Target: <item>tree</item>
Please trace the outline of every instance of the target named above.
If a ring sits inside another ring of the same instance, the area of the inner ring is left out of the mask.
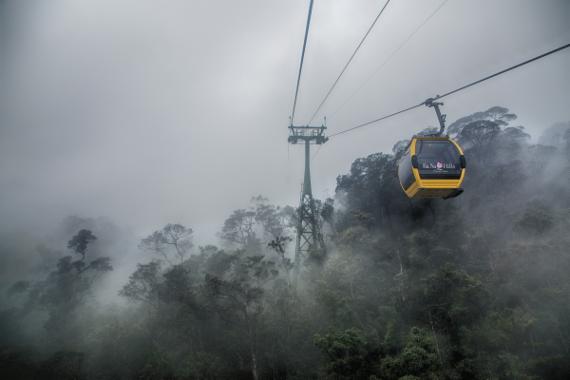
[[[237,245],[240,247],[254,247],[259,244],[255,229],[255,220],[256,214],[254,210],[237,209],[225,220],[220,236],[222,240],[228,243]]]
[[[475,113],[465,117],[463,117],[450,124],[447,129],[448,134],[454,137],[458,136],[467,125],[477,122],[484,121],[489,121],[501,127],[506,126],[512,121],[516,120],[517,116],[514,114],[509,112],[508,108],[498,106],[494,106],[485,111]]]
[[[128,283],[120,290],[120,295],[134,301],[140,301],[150,303],[157,299],[158,287],[160,282],[161,264],[157,261],[153,261],[147,264],[137,264],[137,268],[135,272],[130,275]]]
[[[324,335],[316,334],[314,339],[316,346],[320,348],[327,361],[325,367],[328,374],[333,376],[337,379],[343,379],[364,378],[371,372],[368,361],[368,344],[362,332],[356,329],[348,329],[348,330],[332,332]]]
[[[82,257],[76,260],[71,256],[65,256],[59,260],[55,270],[51,272],[45,280],[34,284],[34,291],[30,293],[31,297],[48,312],[48,319],[45,326],[54,337],[63,338],[64,342],[77,339],[81,328],[75,322],[75,312],[83,305],[90,294],[94,284],[99,280],[104,273],[112,270],[109,257],[101,257],[88,261],[86,257],[89,244],[97,239],[90,230],[81,230],[69,241],[68,246]]]
[[[218,314],[225,320],[236,322],[244,327],[244,337],[249,352],[251,373],[255,380],[259,379],[258,339],[260,332],[260,320],[265,308],[265,285],[278,275],[274,262],[265,260],[263,256],[246,256],[239,253],[234,254],[232,263],[226,271],[217,276],[206,274],[206,289]]]
[[[485,120],[471,122],[465,126],[458,135],[459,142],[464,149],[470,149],[476,151],[481,158],[490,150],[490,146],[493,141],[500,134],[501,130],[500,126],[496,122]]]
[[[97,239],[90,230],[85,229],[81,229],[68,243],[68,248],[73,250],[76,253],[81,255],[83,260],[85,259],[85,255],[89,244]]]
[[[410,205],[406,198],[402,193],[396,174],[397,163],[394,159],[394,156],[381,153],[376,153],[364,158],[360,158],[354,161],[348,174],[337,177],[336,193],[341,203],[348,210],[344,214],[345,218],[336,218],[341,230],[344,224],[351,225],[364,225],[368,227],[381,227],[394,228],[399,221],[400,214],[405,217],[409,215]]]
[[[286,247],[293,239],[288,236],[277,236],[275,239],[268,243],[268,246],[274,250],[277,254],[279,259],[279,264],[285,273],[286,274],[287,284],[290,288],[291,284],[291,278],[290,274],[294,267],[294,264],[290,258],[286,254]]]
[[[554,223],[553,211],[545,205],[535,201],[530,203],[519,220],[515,223],[515,228],[522,233],[525,234],[541,235],[549,230],[553,227]]]
[[[261,196],[258,196],[251,199],[249,208],[235,210],[225,221],[219,236],[226,244],[256,254],[261,253],[261,243],[263,239],[266,242],[288,233],[295,225],[295,210],[290,207],[281,208],[267,203],[267,199]]]
[[[171,259],[173,257],[177,257],[179,263],[182,263],[193,247],[192,240],[192,236],[193,230],[180,224],[167,224],[163,229],[154,232],[146,238],[142,239],[139,245],[139,248],[152,254],[159,256],[170,265],[174,265]]]
[[[381,360],[381,371],[382,377],[388,380],[407,379],[436,379],[441,378],[440,371],[441,367],[436,350],[435,342],[427,331],[416,327],[412,327],[408,336],[406,344],[402,351],[395,357],[389,356]]]

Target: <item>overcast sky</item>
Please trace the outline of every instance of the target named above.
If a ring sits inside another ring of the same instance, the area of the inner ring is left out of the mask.
[[[182,1],[110,0],[0,0],[0,227],[6,230],[16,227],[56,224],[66,215],[105,216],[141,235],[172,221],[194,227],[200,244],[212,239],[230,211],[246,206],[252,195],[263,194],[276,203],[297,205],[302,175],[302,147],[287,145],[287,125],[292,103],[308,4],[307,0]],[[416,103],[563,44],[570,42],[570,0],[450,0],[380,71],[376,70],[419,24],[441,4],[442,0],[392,0],[323,110],[331,133]],[[444,100],[449,121],[498,104],[510,108],[535,139],[552,123],[570,120],[570,49]],[[315,0],[296,121],[305,124],[385,0]],[[393,144],[436,122],[434,112],[426,107],[327,142],[313,163],[313,189],[318,197],[333,196],[336,176],[347,171],[354,159],[379,151],[389,152]]]

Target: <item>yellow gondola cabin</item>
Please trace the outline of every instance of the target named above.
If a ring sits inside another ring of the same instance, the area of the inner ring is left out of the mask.
[[[414,136],[411,141],[404,155],[398,163],[398,175],[401,186],[407,196],[414,199],[421,198],[441,198],[446,199],[458,196],[463,192],[462,185],[465,175],[466,161],[461,147],[454,141],[447,136]]]

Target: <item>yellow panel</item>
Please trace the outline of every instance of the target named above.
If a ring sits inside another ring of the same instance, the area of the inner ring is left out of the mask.
[[[417,138],[414,137],[411,142],[410,145],[410,156],[414,156],[416,153],[416,146]]]
[[[414,197],[418,191],[419,190],[417,181],[416,183],[415,181],[407,190],[404,190],[407,196],[410,198]]]
[[[428,179],[420,179],[419,170],[415,168],[411,168],[416,181],[407,189],[403,190],[409,198],[440,198],[448,196],[461,186],[465,177],[465,169],[461,169],[461,174],[459,179],[438,180]],[[460,146],[453,140],[447,137],[429,136],[431,137],[419,137],[419,139],[426,140],[446,140],[452,142],[459,152],[461,156],[464,154]],[[416,144],[418,140],[418,137],[413,137],[410,146],[410,157],[416,155]]]

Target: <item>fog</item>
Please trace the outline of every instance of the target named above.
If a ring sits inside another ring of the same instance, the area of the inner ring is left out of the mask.
[[[174,220],[191,226],[211,241],[229,209],[242,208],[252,194],[263,194],[275,202],[296,204],[302,178],[302,149],[286,144],[288,118],[291,108],[307,6],[306,1],[248,1],[244,2],[170,1],[166,5],[148,1],[3,1],[1,5],[0,87],[0,162],[2,195],[0,209],[3,228],[46,226],[68,215],[105,216],[142,234],[161,224]],[[451,1],[442,8],[409,43],[384,66],[354,98],[327,122],[331,133],[412,104],[562,44],[568,40],[570,5],[567,1],[528,1]],[[517,112],[520,123],[533,133],[556,122],[568,120],[569,55],[566,51],[445,100],[444,110],[450,120],[500,103]],[[379,7],[378,1],[334,1],[316,2],[297,114],[298,123],[305,123],[348,58]],[[333,195],[335,176],[347,169],[354,158],[378,151],[389,151],[395,142],[436,121],[432,110],[422,109],[328,142],[314,162],[314,190],[320,197]],[[437,1],[400,1],[390,5],[319,116],[331,114],[441,2]]]
[[[443,99],[450,135],[463,146],[468,162],[464,196],[451,200],[410,201],[402,194],[395,172],[403,151],[394,144],[438,123],[433,109],[421,108],[329,140],[323,147],[312,147],[312,187],[328,253],[322,261],[307,259],[296,273],[292,264],[299,193],[303,176],[303,147],[286,143],[309,1],[228,1],[66,0],[0,1],[0,374],[13,378],[96,379],[306,379],[562,379],[569,374],[567,338],[570,334],[567,305],[570,259],[568,255],[570,116],[570,48]],[[570,2],[563,0],[534,1],[392,0],[313,124],[326,123],[328,135],[418,103],[570,42]],[[315,1],[294,124],[306,124],[385,1]]]

